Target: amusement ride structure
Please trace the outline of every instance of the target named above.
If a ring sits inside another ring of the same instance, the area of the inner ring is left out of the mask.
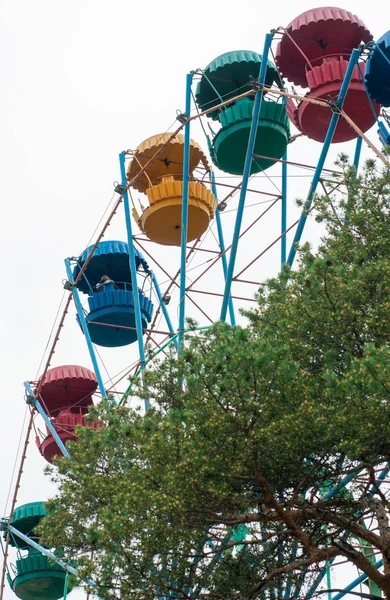
[[[325,7],[310,10],[296,17],[291,23],[266,35],[263,51],[231,50],[214,59],[206,67],[187,74],[185,111],[177,115],[177,129],[151,136],[134,149],[119,154],[121,181],[115,183],[115,197],[109,216],[93,244],[65,261],[67,298],[44,369],[37,380],[24,383],[30,416],[26,442],[35,429],[37,449],[49,464],[59,452],[69,456],[65,443],[75,438],[75,426],[100,427],[97,423],[86,422],[85,416],[94,400],[113,394],[119,404],[129,400],[128,389],[118,393],[116,387],[130,375],[140,374],[154,358],[172,344],[181,353],[188,315],[205,328],[219,319],[235,325],[239,307],[250,304],[260,283],[257,261],[277,251],[279,264],[292,265],[318,188],[326,192],[332,171],[324,168],[330,145],[355,140],[354,164],[357,170],[363,141],[379,159],[387,164],[387,159],[365,134],[375,124],[381,145],[390,142],[386,109],[390,104],[390,31],[376,41],[359,18],[342,9]],[[25,454],[24,450],[10,513],[2,522],[5,555],[1,592],[2,597],[6,578],[16,596],[24,600],[56,600],[69,594],[68,573],[78,573],[56,550],[42,547],[34,530],[46,511],[42,501],[16,505]],[[55,348],[72,302],[76,310],[76,318],[90,354],[93,369],[71,364],[51,367]],[[287,196],[290,174],[302,168],[312,170],[313,175],[300,218],[289,223]],[[111,349],[133,345],[135,361],[108,382],[104,381],[97,347]],[[318,160],[314,166],[288,161],[288,146],[300,136],[313,140],[313,155],[318,148]],[[126,240],[105,240],[106,230],[122,202],[125,214]],[[194,122],[201,124],[206,140],[203,148],[190,137]],[[367,578],[361,575],[332,598],[338,600]],[[276,232],[266,219],[279,211],[281,228]],[[308,599],[318,590],[327,570],[305,594]],[[282,187],[275,186],[268,170],[277,170]],[[10,546],[17,557],[15,565],[9,559]],[[290,591],[292,597],[299,597],[300,588]],[[387,470],[383,471],[377,485],[387,476]],[[38,429],[43,419],[45,434]],[[288,249],[288,236],[293,238]]]

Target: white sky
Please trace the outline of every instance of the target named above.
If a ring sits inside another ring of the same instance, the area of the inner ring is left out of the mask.
[[[0,319],[2,380],[2,435],[0,443],[2,486],[0,493],[0,513],[7,515],[6,502],[25,410],[22,381],[35,378],[63,292],[61,282],[65,276],[63,259],[80,253],[86,246],[113,193],[112,181],[120,179],[117,154],[123,149],[134,148],[147,137],[167,130],[175,120],[176,109],[184,110],[185,76],[188,71],[204,66],[219,54],[229,50],[246,49],[262,52],[265,33],[271,29],[286,25],[304,10],[323,5],[313,0],[265,3],[248,0],[188,4],[175,0],[141,2],[89,0],[34,0],[0,0],[1,97],[0,140],[2,223],[1,247],[3,278]],[[45,465],[32,438],[19,496],[19,503],[45,499],[50,493],[50,485],[41,472]],[[52,364],[91,364],[82,335],[76,324],[72,307]],[[384,10],[361,0],[344,0],[342,7],[357,14],[378,39],[389,27]],[[279,234],[279,211],[271,211],[266,223],[256,228],[251,242],[242,243],[238,258],[248,262],[254,247],[259,252]],[[103,350],[102,354],[112,376],[135,359],[135,346],[122,350]],[[291,147],[290,159],[315,164],[322,145],[300,138]],[[311,178],[289,178],[289,224],[295,219],[294,197],[306,195]],[[257,281],[277,273],[280,249],[256,264]],[[179,250],[149,249],[168,262],[171,273],[179,266]],[[126,239],[122,208],[105,239]],[[332,148],[330,156],[334,158],[342,148],[353,155],[354,142]],[[205,140],[196,124],[191,135],[206,149]],[[307,234],[313,241],[320,235],[311,222]],[[216,300],[199,296],[198,302],[215,307]],[[227,242],[231,231],[231,218],[224,217]],[[258,188],[272,190],[272,184],[260,178]],[[246,224],[260,213],[246,214]],[[308,175],[306,171],[293,171],[292,175]],[[369,135],[379,146],[374,129]],[[15,597],[8,588],[4,599]],[[280,167],[266,173],[280,175]],[[84,597],[81,592],[75,592],[73,598]],[[177,307],[170,307],[175,318]]]

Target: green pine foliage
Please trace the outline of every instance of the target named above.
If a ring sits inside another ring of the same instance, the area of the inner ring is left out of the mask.
[[[99,419],[106,425],[98,429],[78,429],[78,441],[69,445],[72,460],[59,459],[50,476],[58,485],[58,494],[47,505],[49,513],[42,526],[45,545],[63,547],[67,556],[78,563],[81,575],[95,579],[101,599],[210,598],[228,600],[274,598],[281,594],[304,596],[327,562],[339,557],[349,559],[390,598],[390,546],[386,524],[388,509],[385,490],[377,485],[378,470],[390,460],[390,321],[390,173],[380,172],[371,160],[358,180],[342,156],[338,166],[344,172],[331,196],[316,199],[316,216],[326,227],[327,233],[316,252],[306,245],[299,249],[299,269],[284,268],[279,276],[260,288],[255,311],[246,312],[247,327],[218,323],[205,331],[188,334],[185,349],[179,361],[173,353],[147,371],[143,384],[133,381],[134,397],[149,398],[152,407],[145,416],[127,407],[103,404],[91,410],[90,419]],[[374,560],[361,550],[362,542],[376,554]],[[384,569],[377,569],[373,563],[383,557]],[[366,527],[373,517],[379,528]]]

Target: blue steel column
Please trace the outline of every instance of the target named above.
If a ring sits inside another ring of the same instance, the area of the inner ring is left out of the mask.
[[[327,561],[325,566],[326,574],[326,585],[328,590],[332,589],[331,588],[331,576],[330,565],[330,561]],[[332,600],[332,592],[328,591],[327,597],[328,595],[328,600]]]
[[[253,114],[246,156],[245,160],[243,176],[233,237],[223,299],[220,317],[220,321],[225,321],[226,317],[233,276],[243,214],[248,183],[252,162],[252,158],[260,113],[263,93],[257,92],[254,102]],[[267,66],[268,54],[272,42],[273,34],[270,33],[266,35],[258,82],[260,87],[264,85]]]
[[[361,151],[362,147],[362,143],[363,139],[359,136],[357,139],[355,149],[354,159],[353,164],[357,174],[359,164]]]
[[[306,593],[306,600],[310,599],[315,593],[323,578],[326,573],[326,567],[321,569],[321,570],[310,589]],[[389,462],[386,467],[382,470],[377,479],[377,486],[381,485],[385,479],[390,469]],[[377,487],[372,486],[367,494],[370,496],[374,495],[377,491]],[[335,559],[331,559],[333,560],[329,561],[330,565],[334,562]]]
[[[281,211],[281,235],[282,233],[281,242],[281,265],[286,264],[286,248],[287,244],[286,235],[282,235],[285,233],[287,226],[287,162],[288,154],[287,148],[283,156],[282,169],[282,188]]]
[[[190,139],[190,123],[187,119],[184,130],[183,177],[182,200],[181,235],[181,251],[180,276],[179,320],[178,335],[179,355],[182,351],[184,331],[185,311],[186,272],[186,251],[187,239],[188,217],[188,202],[189,180]],[[193,74],[187,74],[186,80],[185,118],[190,119],[191,101],[191,89]]]
[[[221,259],[222,261],[225,283],[226,285],[227,271],[227,260],[225,251],[225,247],[220,211],[217,205],[215,216],[217,225],[217,229],[219,244],[220,249],[222,254]],[[236,325],[233,303],[231,296],[229,296],[229,309],[230,321],[232,326]],[[217,189],[216,189],[214,172],[212,171],[211,175],[212,187],[212,192],[217,200]]]
[[[66,600],[68,591],[68,578],[69,580],[68,572],[65,577],[64,588],[63,600]]]
[[[70,454],[63,443],[48,416],[44,410],[38,399],[35,397],[29,382],[24,382],[24,386],[29,396],[28,401],[30,405],[30,397],[32,402],[32,403],[37,409],[39,413],[43,418],[54,439],[62,453],[68,458],[70,458]]]
[[[290,598],[291,592],[291,583],[287,583],[286,588],[283,597],[286,600]],[[292,562],[296,557],[298,546],[297,542],[296,542],[290,554],[290,562]]]
[[[101,375],[94,348],[91,339],[87,324],[80,299],[77,287],[73,285],[72,292],[78,315],[87,344],[95,373],[97,378],[99,388],[103,399],[107,397],[107,393]],[[68,279],[74,285],[74,280],[69,257],[64,261],[65,263]]]
[[[359,136],[356,141],[355,151],[353,164],[355,172],[355,177],[357,176],[360,159],[361,152],[362,146],[362,138]],[[344,225],[347,226],[349,221],[349,215],[348,206],[345,213],[344,221]]]
[[[178,350],[178,344],[174,329],[172,323],[162,296],[160,288],[155,275],[151,270],[150,274],[152,282],[158,298],[159,302],[167,324],[169,331],[174,335],[173,342]]]
[[[367,575],[364,572],[362,575],[357,578],[352,582],[344,588],[343,592],[341,592],[333,596],[333,600],[341,600],[348,592],[352,590],[356,587],[361,583],[362,583],[368,579]],[[381,567],[383,563],[383,559],[379,559],[374,565],[374,567],[379,568]]]
[[[126,189],[123,196],[127,234],[129,253],[129,263],[131,275],[132,287],[136,326],[137,338],[139,353],[141,370],[145,370],[145,357],[141,313],[137,280],[137,273],[135,257],[135,252],[132,233],[132,229],[128,194],[127,189],[125,165],[125,154],[123,151],[119,156],[122,184]]]
[[[229,529],[228,534],[224,538],[220,544],[219,548],[214,555],[206,569],[205,578],[207,582],[208,575],[212,573],[215,566],[221,558],[222,554],[224,550],[228,544],[231,538],[231,529]],[[193,600],[197,599],[202,590],[204,586],[203,584],[199,584],[192,594],[190,596]]]
[[[338,121],[340,116],[338,112],[334,112],[331,118],[320,156],[313,178],[306,201],[304,205],[288,258],[288,264],[292,266],[295,256],[297,248],[301,238],[306,221],[308,213],[310,209],[327,155]],[[355,65],[357,64],[360,54],[360,50],[354,49],[351,55],[338,97],[336,104],[338,110],[342,108]]]

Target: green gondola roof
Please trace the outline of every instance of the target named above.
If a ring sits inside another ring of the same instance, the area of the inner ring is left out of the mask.
[[[200,110],[205,110],[220,103],[221,99],[226,100],[246,91],[250,88],[250,83],[251,78],[256,79],[259,73],[262,57],[259,53],[246,50],[238,50],[224,53],[211,61],[203,71],[203,75],[198,84],[196,91],[195,97]],[[274,64],[268,59],[265,83],[270,86],[275,82],[279,81],[278,73]],[[209,117],[215,120],[218,118],[219,110],[208,113]]]
[[[11,525],[26,535],[30,535],[32,531],[38,524],[41,519],[46,515],[46,511],[44,507],[44,502],[32,502],[20,506],[15,509],[11,522]],[[28,544],[15,536],[11,535],[10,544],[20,549],[29,548]]]

